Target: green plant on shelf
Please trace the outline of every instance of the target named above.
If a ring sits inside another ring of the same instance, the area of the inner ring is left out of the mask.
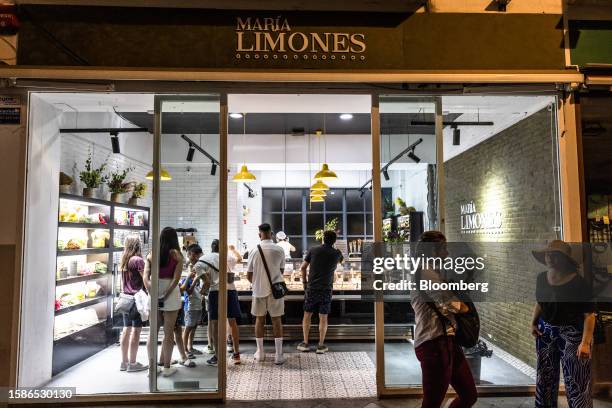
[[[132,184],[130,183],[126,183],[125,180],[127,176],[133,169],[133,167],[129,167],[129,168],[119,171],[110,172],[107,177],[107,185],[111,193],[119,194],[128,192]]]
[[[332,218],[325,224],[323,229],[316,230],[315,233],[315,237],[317,241],[321,241],[322,243],[324,232],[327,231],[335,231],[337,230],[339,221],[338,218]]]
[[[102,183],[106,182],[108,177],[105,175],[103,173],[107,166],[107,159],[98,167],[94,167],[93,162],[92,164],[93,159],[91,151],[89,151],[88,157],[85,162],[83,170],[79,173],[80,181],[88,188],[98,188]]]
[[[132,197],[135,198],[143,198],[146,192],[147,186],[145,183],[135,183],[133,184]]]

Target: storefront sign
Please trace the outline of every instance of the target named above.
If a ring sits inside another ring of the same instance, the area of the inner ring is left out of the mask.
[[[563,39],[563,25],[559,26],[559,16],[550,14],[430,13],[405,13],[338,11],[314,11],[208,10],[204,9],[29,5],[23,5],[24,15],[20,29],[17,65],[52,66],[129,67],[228,69],[363,70],[427,71],[432,70],[547,70],[565,69],[565,52],[559,45]],[[529,52],[524,49],[528,42]],[[503,52],[498,51],[503,43]]]
[[[0,95],[0,125],[19,125],[21,116],[21,107],[20,98],[18,97],[7,95]]]
[[[260,17],[236,17],[236,59],[269,59],[318,60],[337,59],[344,60],[361,61],[365,60],[366,42],[366,37],[364,33],[342,32],[312,32],[295,29],[291,26],[289,20],[283,16],[258,18]]]
[[[475,204],[473,201],[460,205],[461,223],[461,234],[470,234],[488,232],[499,232],[502,226],[502,221],[503,217],[501,211],[496,211],[478,212]]]

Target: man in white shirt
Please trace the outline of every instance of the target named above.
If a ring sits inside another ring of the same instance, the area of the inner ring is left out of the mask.
[[[264,361],[265,355],[263,344],[264,340],[264,329],[266,314],[270,313],[275,341],[275,364],[283,364],[285,360],[283,354],[282,323],[281,319],[284,313],[284,299],[275,299],[272,294],[270,279],[273,283],[282,282],[285,262],[285,254],[283,249],[272,241],[272,230],[269,223],[259,225],[260,244],[270,275],[269,279],[258,248],[252,249],[248,257],[247,278],[252,284],[252,307],[251,312],[256,318],[256,325],[255,329],[257,346],[257,350],[254,357],[256,361]]]
[[[294,252],[296,249],[293,245],[289,243],[289,239],[283,231],[279,231],[276,235],[277,241],[277,245],[279,245],[284,251],[286,260],[291,258],[291,252]]]
[[[213,342],[215,353],[212,358],[205,362],[209,365],[216,366],[218,362],[218,358],[217,354],[220,349],[218,338],[218,301],[219,281],[220,277],[219,270],[219,239],[214,239],[211,244],[211,253],[200,257],[195,266],[196,275],[202,278],[204,282],[204,289],[209,289],[208,302],[208,312],[209,330],[212,334],[211,338]],[[232,352],[232,360],[234,364],[240,364],[239,339],[239,333],[236,319],[239,319],[241,315],[240,307],[236,290],[233,280],[232,264],[228,258],[227,309],[227,314],[228,324],[231,330],[233,343]],[[234,260],[233,265],[237,262]],[[231,259],[234,259],[232,254]]]

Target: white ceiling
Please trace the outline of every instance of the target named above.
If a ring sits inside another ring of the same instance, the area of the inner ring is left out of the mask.
[[[494,126],[461,126],[461,145],[452,146],[452,130],[449,126],[444,129],[444,158],[447,160],[498,133],[524,118],[542,109],[555,100],[550,96],[493,96],[453,95],[442,97],[443,114],[461,113],[455,121],[494,121]],[[274,113],[300,113],[317,112],[340,113],[370,113],[371,95],[257,94],[232,94],[228,96],[229,112]],[[152,112],[154,103],[154,94],[98,93],[46,93],[38,95],[64,112],[110,112],[114,109],[119,112]],[[395,98],[381,98],[380,113],[433,113],[434,104],[423,99]],[[181,102],[166,102],[163,106],[164,112],[214,112],[220,108],[217,101],[203,103]]]

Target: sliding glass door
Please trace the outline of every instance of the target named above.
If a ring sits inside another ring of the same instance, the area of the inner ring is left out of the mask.
[[[213,325],[201,314],[206,313],[207,307],[199,269],[194,266],[200,255],[210,260],[216,257],[221,278],[219,282],[219,321],[225,321],[225,307],[226,263],[218,261],[226,257],[226,185],[225,146],[227,118],[222,96],[217,95],[195,96],[168,96],[158,95],[155,99],[155,136],[154,147],[152,235],[153,249],[151,260],[152,298],[160,300],[151,304],[151,324],[150,385],[151,391],[190,391],[209,392],[221,397],[224,391],[225,347],[219,347],[215,362],[213,354],[199,354],[203,349],[202,342],[209,344],[210,337],[225,338],[225,325]],[[218,333],[209,332],[211,327],[218,326]],[[168,257],[168,248],[174,249]]]

